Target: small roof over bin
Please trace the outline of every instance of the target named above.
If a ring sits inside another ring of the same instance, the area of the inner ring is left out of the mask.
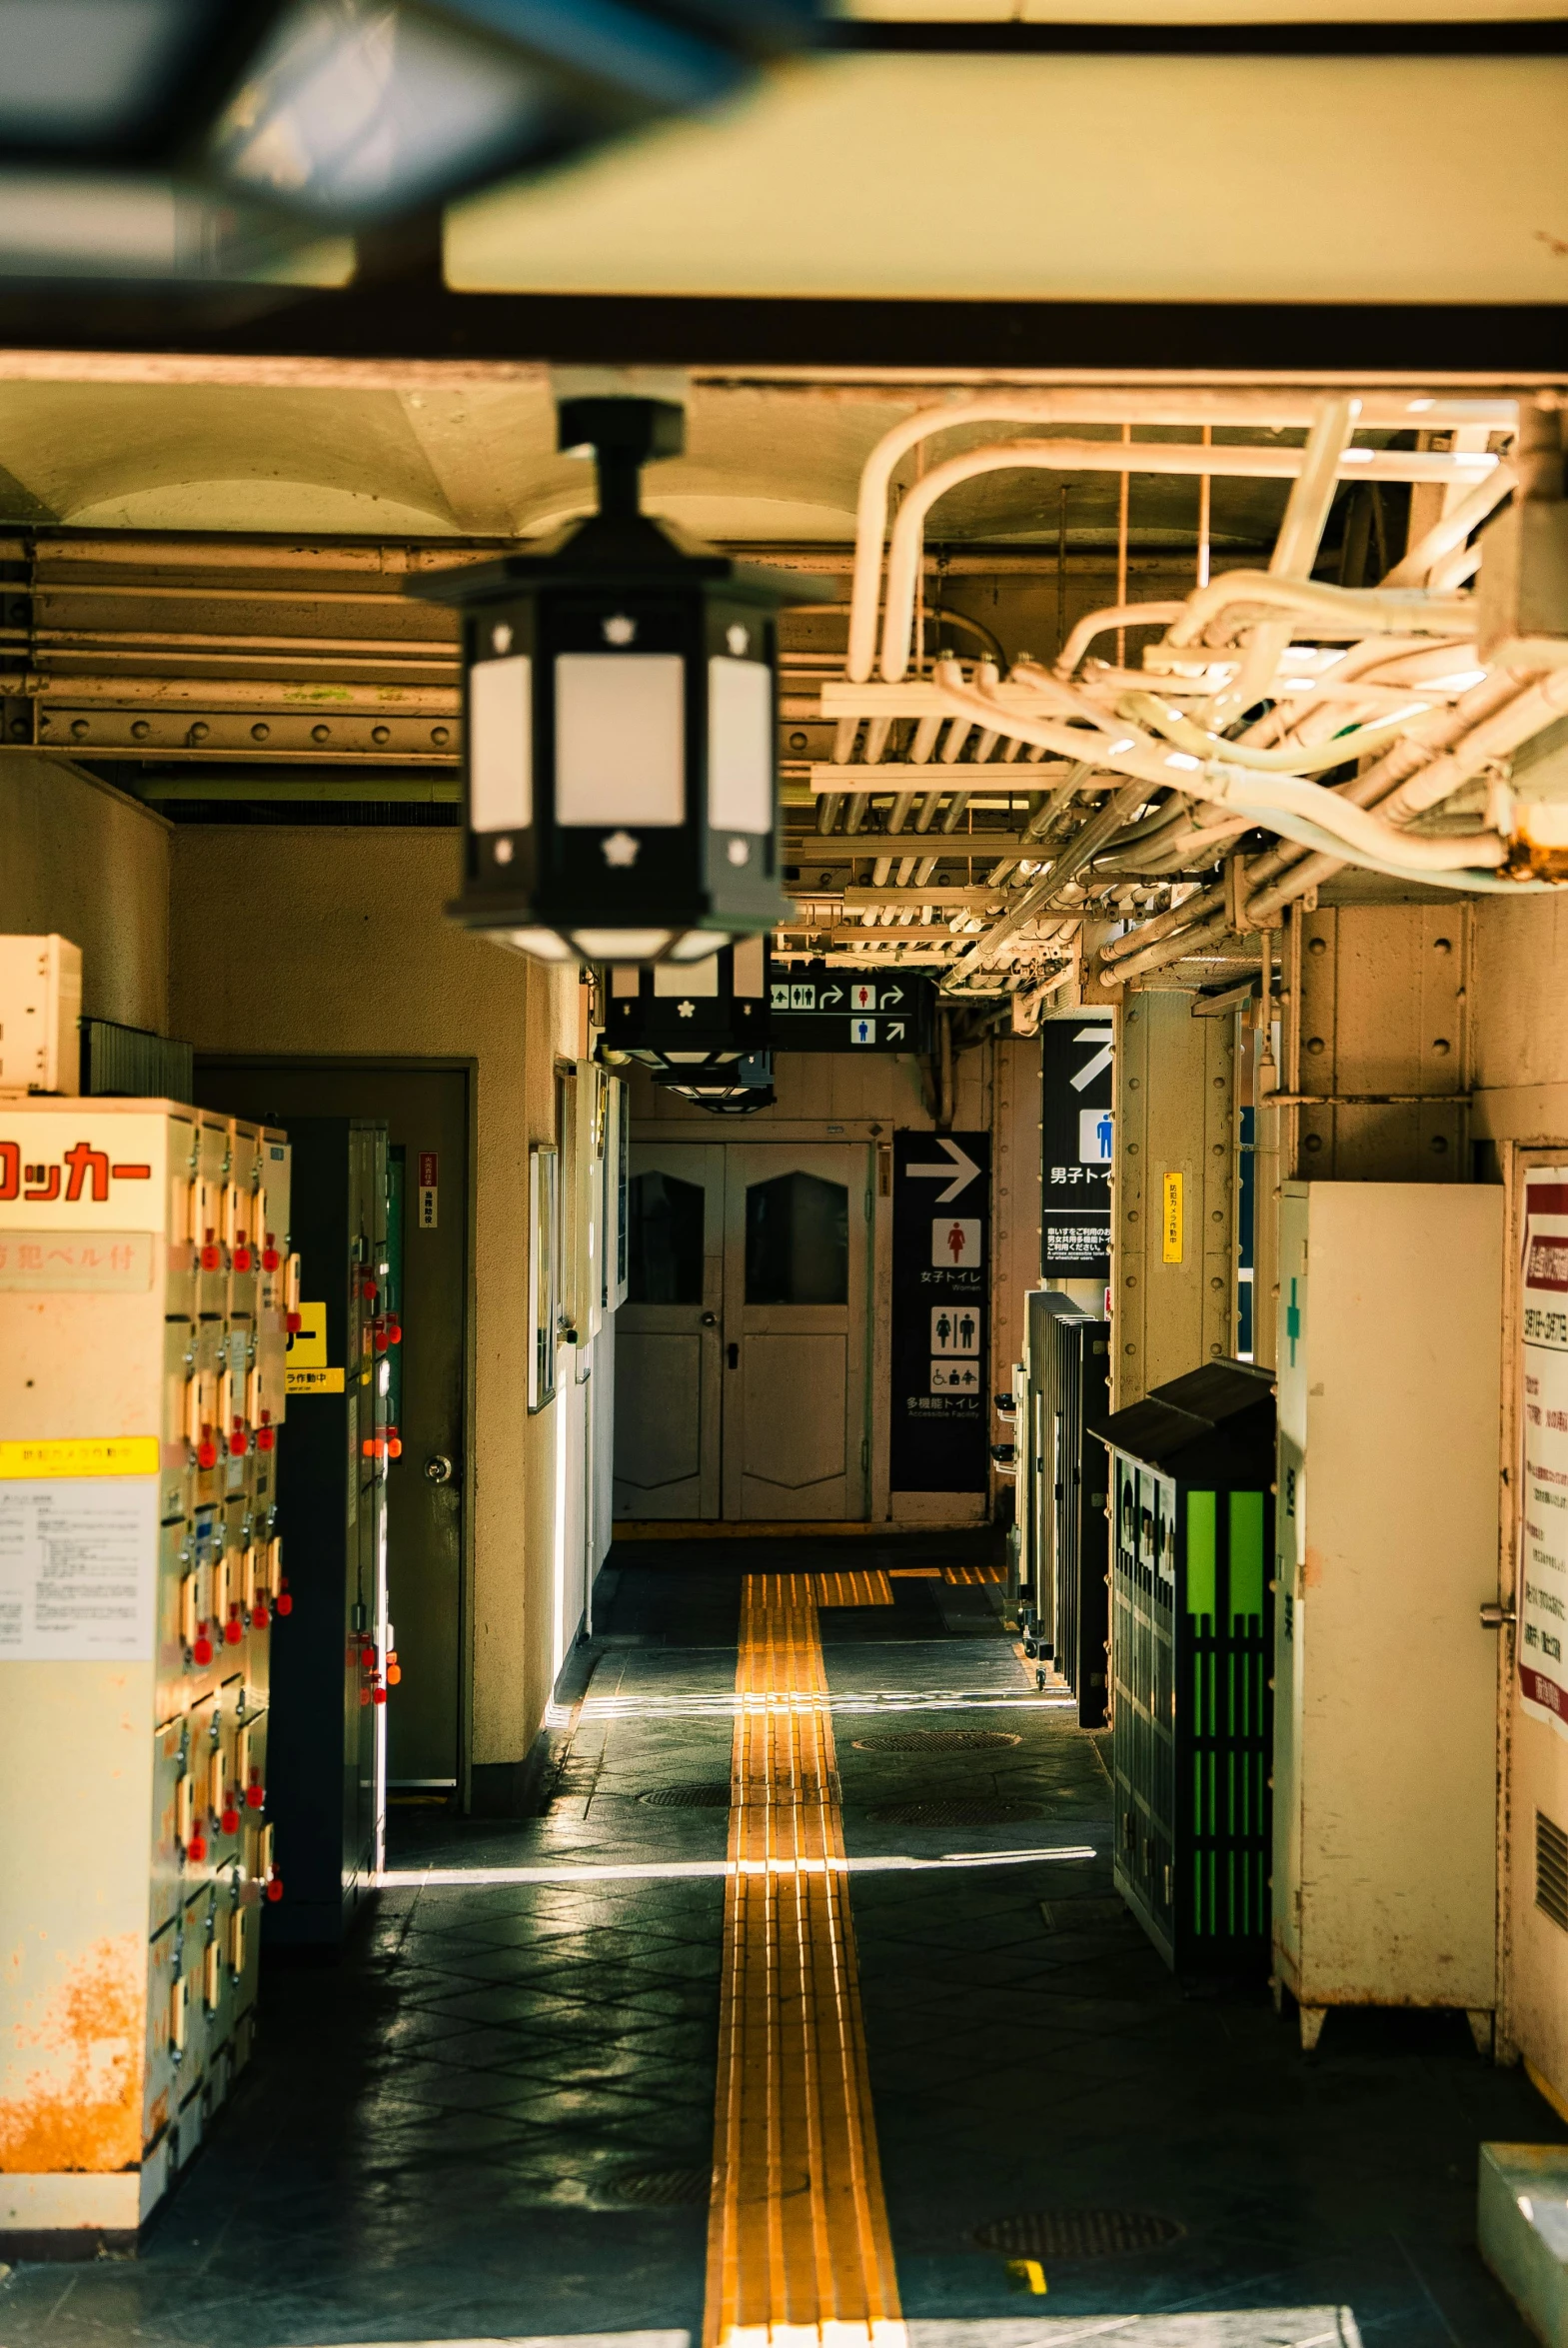
[[[1087,1431],[1112,1448],[1187,1485],[1267,1487],[1275,1473],[1275,1384],[1273,1371],[1224,1356],[1154,1388],[1137,1401],[1103,1419],[1089,1422]]]

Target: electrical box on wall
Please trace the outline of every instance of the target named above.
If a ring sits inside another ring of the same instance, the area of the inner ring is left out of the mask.
[[[79,1030],[82,996],[81,950],[57,934],[0,936],[0,1097],[36,1094],[75,1096],[79,1091],[80,1049]]]
[[[1496,1595],[1504,1191],[1496,1185],[1296,1181],[1283,1186],[1280,1244],[1273,1949],[1274,1979],[1299,2002],[1303,2042],[1314,2044],[1327,2007],[1340,2004],[1463,2007],[1489,2046],[1494,2003],[1496,1645],[1479,1612]]]
[[[283,1135],[159,1100],[65,1101],[0,1104],[0,1834],[8,1911],[29,1921],[0,1979],[0,2109],[7,2123],[0,2189],[0,2253],[35,2255],[67,2233],[127,2244],[192,2152],[251,2049],[261,1909],[279,1889],[267,1797],[271,1624],[284,1585],[274,1479],[284,1410],[290,1159]]]

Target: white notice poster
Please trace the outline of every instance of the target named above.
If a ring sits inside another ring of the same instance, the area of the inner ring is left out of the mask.
[[[158,1476],[82,1476],[0,1479],[0,1659],[141,1660],[152,1657],[158,1535]]]
[[[1527,1173],[1520,1322],[1522,1350],[1521,1405],[1520,1543],[1517,1598],[1517,1652],[1522,1706],[1527,1713],[1548,1720],[1568,1737],[1568,1676],[1564,1664],[1564,1642],[1568,1635],[1568,1169],[1532,1169]]]

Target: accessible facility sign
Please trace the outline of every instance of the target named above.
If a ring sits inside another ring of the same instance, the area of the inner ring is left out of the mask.
[[[987,1487],[989,1410],[986,1305],[989,1277],[989,1199],[990,1138],[986,1133],[934,1134],[901,1132],[893,1138],[893,1274],[891,1324],[890,1486],[897,1491],[982,1491]]]

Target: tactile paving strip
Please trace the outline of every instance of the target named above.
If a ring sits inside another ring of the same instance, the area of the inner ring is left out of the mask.
[[[738,1664],[715,2147],[705,2334],[706,2348],[758,2348],[784,2340],[899,2348],[903,2333],[871,2108],[831,1726],[817,1615],[819,1576],[780,1573],[746,1577]]]

